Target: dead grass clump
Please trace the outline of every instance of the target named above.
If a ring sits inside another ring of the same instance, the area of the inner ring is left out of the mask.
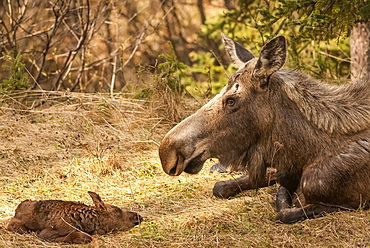
[[[200,108],[206,101],[206,99],[196,99],[183,89],[183,90],[178,89],[174,89],[169,86],[171,84],[170,80],[174,80],[174,79],[155,77],[151,87],[150,102],[149,102],[152,113],[155,116],[161,118],[163,121],[168,122],[173,125],[179,122],[194,112],[194,110]]]
[[[166,116],[170,121],[174,122],[178,122],[184,118],[184,117],[180,111],[179,106],[182,101],[182,93],[174,90],[169,87],[165,78],[156,78],[153,90],[151,97],[151,108],[155,109],[155,112],[159,113],[162,116]]]

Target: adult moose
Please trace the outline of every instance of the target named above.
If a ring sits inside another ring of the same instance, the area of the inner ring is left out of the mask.
[[[280,36],[273,39],[262,48],[259,58],[254,58],[251,53],[225,35],[223,35],[226,51],[239,70],[231,76],[228,83],[219,94],[195,113],[170,130],[163,140],[159,149],[159,153],[163,168],[166,173],[173,176],[179,175],[184,171],[191,174],[198,173],[208,158],[218,158],[222,164],[228,165],[237,170],[246,170],[249,174],[248,181],[255,189],[264,185],[267,167],[277,168],[280,186],[276,197],[277,219],[285,223],[290,223],[343,209],[356,209],[360,207],[369,207],[370,203],[370,80],[364,80],[340,86],[325,84],[299,72],[282,68],[286,58],[286,42],[284,37]]]

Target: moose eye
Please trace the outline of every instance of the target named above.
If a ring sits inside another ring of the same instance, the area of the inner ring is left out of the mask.
[[[240,104],[238,104],[239,98],[240,97],[233,95],[235,96],[230,96],[226,97],[223,101],[223,106],[224,106],[227,113],[232,113],[238,110],[240,106]]]
[[[227,100],[226,98],[226,105],[231,107],[235,105],[236,101],[236,100],[232,98],[228,98]]]

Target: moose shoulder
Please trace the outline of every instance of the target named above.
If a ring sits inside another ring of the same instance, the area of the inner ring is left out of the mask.
[[[341,209],[355,209],[359,207],[370,207],[370,80],[364,80],[340,86],[326,84],[296,71],[281,68],[286,60],[286,42],[284,37],[280,36],[272,40],[262,48],[259,58],[254,58],[248,51],[223,34],[226,50],[233,63],[239,67],[238,71],[231,76],[228,83],[219,94],[195,113],[180,123],[167,133],[159,149],[159,153],[163,168],[166,173],[173,176],[179,175],[184,171],[191,174],[198,173],[208,158],[218,158],[221,164],[229,165],[232,169],[248,171],[248,183],[255,188],[264,186],[266,179],[266,168],[271,167],[278,171],[277,181],[281,184],[277,194],[276,205],[278,212],[277,219],[285,223],[290,223]]]

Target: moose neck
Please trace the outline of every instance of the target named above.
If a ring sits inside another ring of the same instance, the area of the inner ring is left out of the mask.
[[[272,102],[279,101],[283,103],[274,105],[276,115],[274,120],[275,126],[273,129],[269,147],[270,155],[270,165],[281,171],[289,171],[295,174],[300,174],[304,166],[314,162],[313,159],[321,155],[333,153],[353,140],[361,133],[370,128],[370,109],[369,88],[365,82],[361,82],[339,86],[326,84],[312,79],[297,72],[289,70],[280,70],[275,77],[284,78],[284,81],[271,86],[276,88],[271,91],[279,93],[273,94],[275,98]]]
[[[341,86],[335,85],[331,85],[320,82],[300,73],[289,70],[283,70],[280,72],[284,74],[285,81],[282,88],[288,98],[295,103],[306,119],[313,123],[316,127],[325,132],[330,133],[351,134],[359,132],[370,127],[370,89],[368,83],[364,80],[353,83],[349,83]]]

